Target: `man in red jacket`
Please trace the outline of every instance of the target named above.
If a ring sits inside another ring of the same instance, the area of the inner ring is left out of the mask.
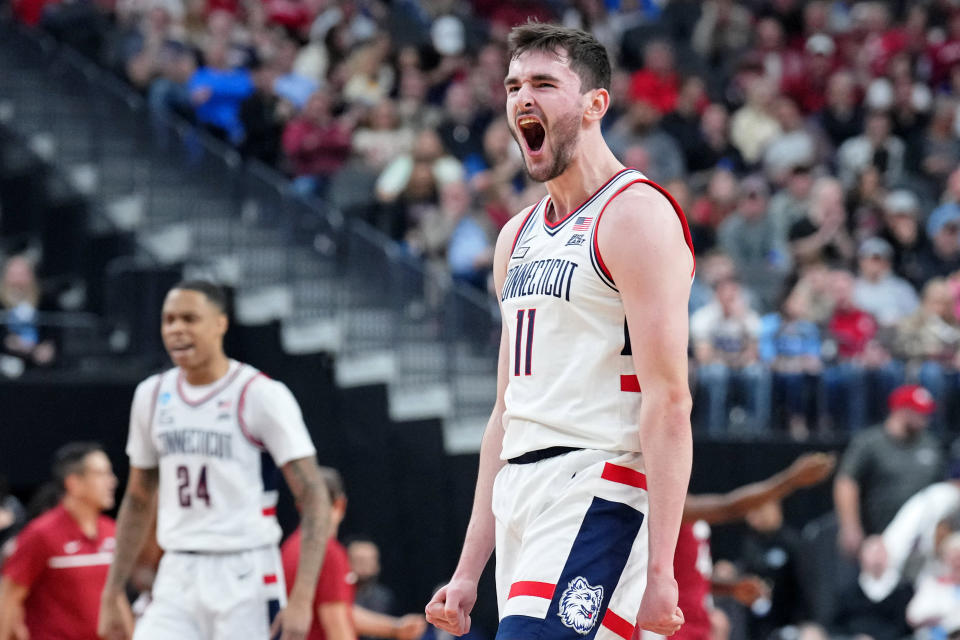
[[[93,443],[70,443],[57,451],[53,468],[53,476],[61,485],[64,495],[60,504],[34,520],[15,538],[9,557],[3,565],[3,576],[0,580],[0,640],[97,640],[97,621],[100,594],[104,585],[115,547],[115,522],[100,513],[114,506],[117,481],[109,459],[100,445]]]

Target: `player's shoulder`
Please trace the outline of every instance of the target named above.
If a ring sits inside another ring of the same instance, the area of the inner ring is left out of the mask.
[[[155,393],[165,378],[175,374],[177,367],[170,367],[161,371],[155,373],[140,381],[137,386],[135,391],[135,395],[151,395]]]
[[[682,214],[680,207],[666,189],[642,176],[642,174],[637,174],[638,178],[610,197],[605,207],[604,216],[608,222],[612,218],[646,224],[661,222],[676,222]]]

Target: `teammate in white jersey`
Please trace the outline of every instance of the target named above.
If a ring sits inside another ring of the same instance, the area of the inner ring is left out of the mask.
[[[271,380],[252,367],[227,358],[223,350],[223,338],[228,326],[225,295],[219,287],[203,281],[186,281],[173,287],[163,303],[161,330],[164,346],[176,367],[142,381],[134,394],[127,451],[130,461],[130,475],[117,522],[117,549],[101,599],[99,634],[108,640],[131,637],[131,623],[124,589],[156,509],[158,542],[165,552],[153,589],[153,599],[133,633],[134,640],[219,640],[272,638],[282,629],[282,640],[301,640],[310,628],[313,595],[328,532],[329,497],[315,460],[315,451],[294,397],[282,383]],[[287,603],[278,547],[281,531],[276,519],[276,467],[280,468],[301,509],[303,542],[296,580]]]
[[[531,178],[547,183],[548,196],[507,223],[498,239],[493,272],[503,318],[497,400],[483,438],[474,506],[460,560],[451,582],[439,590],[425,609],[430,622],[458,636],[468,631],[480,573],[496,546],[500,640],[594,638],[601,640],[629,639],[637,627],[669,636],[683,624],[672,563],[691,466],[690,396],[687,377],[687,305],[694,264],[690,237],[683,214],[669,195],[638,172],[624,168],[605,144],[599,125],[609,106],[610,65],[605,49],[588,33],[532,22],[511,32],[506,113]]]

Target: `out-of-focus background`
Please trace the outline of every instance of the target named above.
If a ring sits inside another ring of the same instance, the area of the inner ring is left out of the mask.
[[[124,478],[127,418],[134,384],[167,364],[157,329],[163,293],[181,277],[208,277],[229,286],[233,309],[227,351],[291,386],[304,411],[322,461],[343,471],[351,501],[343,534],[370,536],[382,549],[383,581],[396,591],[398,610],[418,610],[454,566],[471,504],[480,436],[494,398],[500,320],[488,278],[496,234],[507,220],[546,191],[528,180],[504,117],[505,40],[510,27],[531,18],[588,29],[608,48],[615,65],[604,135],[619,158],[669,189],[687,213],[699,262],[690,308],[695,453],[692,492],[716,492],[768,476],[808,449],[844,451],[852,439],[887,418],[887,394],[903,383],[922,384],[938,402],[926,432],[937,444],[942,474],[960,428],[960,7],[955,0],[879,1],[803,0],[520,0],[0,0],[0,473],[9,483],[0,493],[27,502],[47,476],[51,451],[68,440],[101,440]],[[774,629],[811,620],[836,629],[831,566],[837,527],[829,484],[789,499],[777,544],[760,525],[716,529],[713,555],[776,580],[795,580],[797,594],[778,619],[731,605],[735,637],[765,637]],[[485,578],[476,619],[491,638],[496,624],[495,602]],[[863,485],[873,482],[859,446],[842,467]],[[289,499],[280,514],[286,530],[296,522]]]

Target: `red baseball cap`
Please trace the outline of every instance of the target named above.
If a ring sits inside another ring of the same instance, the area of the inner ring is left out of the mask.
[[[890,395],[888,401],[890,412],[902,409],[909,409],[921,414],[928,415],[934,412],[936,405],[933,397],[928,390],[921,386],[917,385],[903,385],[894,390]]]

